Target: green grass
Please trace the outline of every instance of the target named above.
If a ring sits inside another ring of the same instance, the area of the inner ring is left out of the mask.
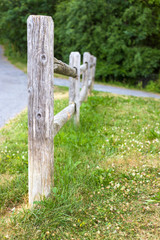
[[[67,123],[55,137],[55,166],[54,174],[55,184],[50,197],[41,202],[35,203],[32,209],[26,208],[27,200],[27,114],[25,111],[0,131],[0,170],[1,174],[0,193],[1,216],[0,235],[1,239],[54,239],[58,240],[63,239],[92,239],[160,239],[160,220],[159,215],[160,189],[160,174],[159,170],[160,150],[160,101],[158,100],[137,98],[133,97],[114,96],[109,94],[94,92],[93,96],[89,97],[88,101],[81,106],[80,127],[74,128],[72,119]],[[63,108],[68,105],[68,100],[55,100],[55,113],[59,112]]]

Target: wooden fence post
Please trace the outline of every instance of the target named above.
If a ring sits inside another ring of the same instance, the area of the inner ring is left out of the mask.
[[[91,90],[92,92],[94,84],[95,80],[95,76],[96,64],[96,59],[97,61],[96,57],[93,56],[93,62],[94,66],[92,68],[92,77]]]
[[[87,64],[87,70],[83,72],[85,73],[82,74],[82,86],[85,86],[87,89],[87,94],[85,100],[87,100],[88,94],[88,86],[89,82],[90,70],[90,53],[86,52],[83,54],[83,64]]]
[[[76,107],[76,110],[74,118],[75,125],[79,125],[80,117],[80,59],[81,57],[79,52],[71,52],[69,59],[69,62],[70,66],[76,68],[77,72],[77,77],[75,79],[71,77],[69,78],[70,80],[69,98],[69,104],[74,103],[75,103]]]
[[[53,21],[51,17],[45,16],[29,16],[27,23],[27,32],[28,54],[28,125],[29,130],[28,143],[29,176],[29,203],[32,205],[34,201],[38,201],[43,199],[43,196],[47,197],[50,192],[51,186],[53,182],[52,175],[53,177],[53,162],[54,158],[53,149],[53,122],[54,118],[53,113],[53,44]]]
[[[92,87],[93,73],[93,65],[92,67],[93,63],[93,59],[94,60],[92,55],[90,55],[90,71],[89,84],[89,90],[88,88],[89,92],[89,95],[91,95]]]

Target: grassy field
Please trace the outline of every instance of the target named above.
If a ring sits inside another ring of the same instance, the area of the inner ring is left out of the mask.
[[[159,167],[160,153],[160,100],[146,99],[131,97],[116,96],[109,94],[94,92],[93,96],[89,97],[88,101],[81,106],[81,123],[79,128],[74,128],[72,119],[62,128],[55,138],[55,163],[54,172],[55,184],[50,197],[42,202],[36,202],[31,210],[28,206],[27,167],[27,111],[25,110],[0,131],[0,204],[1,210],[0,239],[51,239],[62,240],[123,239],[160,239],[160,171]],[[55,100],[55,114],[67,106],[66,89],[62,88],[60,96],[65,98]],[[57,91],[59,97],[60,87]]]

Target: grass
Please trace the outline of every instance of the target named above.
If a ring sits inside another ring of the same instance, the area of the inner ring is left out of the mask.
[[[84,239],[88,240],[97,239],[160,239],[160,219],[159,215],[160,207],[160,173],[159,169],[160,151],[160,100],[146,99],[131,97],[115,96],[109,94],[94,92],[93,96],[89,97],[88,101],[81,106],[81,123],[79,128],[74,128],[72,120],[67,123],[55,137],[55,184],[50,197],[42,202],[36,202],[31,210],[27,206],[28,197],[27,188],[27,113],[26,110],[2,129],[0,131],[0,169],[1,175],[0,182],[0,202],[1,210],[0,239],[54,239],[58,240],[63,239]],[[55,100],[55,114],[59,111],[69,104],[67,99]]]

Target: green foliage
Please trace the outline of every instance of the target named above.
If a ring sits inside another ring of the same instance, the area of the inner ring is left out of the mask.
[[[160,1],[160,0],[136,0],[137,1],[136,2],[141,3],[142,3],[148,6],[149,5],[154,5],[152,6],[158,5],[159,7]],[[129,0],[130,4],[131,3],[135,2],[136,1],[135,0]]]
[[[124,1],[116,0],[112,1],[108,0],[83,0],[79,1],[73,0],[65,0],[61,1],[55,0],[18,0],[14,1],[8,0],[1,0],[0,5],[0,35],[2,39],[6,39],[10,43],[9,47],[15,52],[19,52],[19,55],[26,55],[26,23],[27,17],[31,14],[51,15],[55,23],[55,56],[64,61],[68,62],[70,51],[76,51],[83,52],[88,51],[97,57],[97,70],[96,74],[97,78],[106,81],[111,79],[117,81],[129,82],[136,85],[139,81],[143,82],[143,87],[151,80],[155,80],[158,75],[160,63],[160,35],[159,31],[160,21],[160,7],[159,0],[148,0]]]
[[[156,92],[160,93],[160,78],[159,78],[155,81],[151,81],[147,84],[145,89],[148,91],[152,92]]]
[[[147,6],[140,2],[128,3],[130,2],[117,0],[113,1],[82,0],[84,1],[70,1],[66,7],[63,3],[58,6],[55,17],[55,22],[59,23],[56,28],[56,35],[58,46],[57,46],[59,57],[67,61],[69,53],[76,50],[80,51],[82,53],[85,51],[89,51],[96,56],[98,60],[97,77],[104,79],[109,78],[118,80],[133,79],[133,83],[137,83],[139,79],[152,78],[152,73],[157,73],[158,71],[160,60],[160,39],[159,30],[160,16],[159,18],[160,8],[156,6]]]
[[[112,169],[106,169],[108,170],[101,168],[97,167],[94,171],[92,171],[89,177],[89,181],[95,186],[99,187],[103,185],[103,186],[107,187],[105,186],[108,186],[111,181],[114,180],[113,175],[114,175]]]
[[[18,51],[22,56],[26,55],[27,49],[27,31],[26,22],[29,15],[53,15],[55,11],[57,0],[13,0],[15,1],[9,0],[1,0],[0,3],[0,35],[2,39],[6,39],[8,41],[12,44],[13,51],[17,52]]]

